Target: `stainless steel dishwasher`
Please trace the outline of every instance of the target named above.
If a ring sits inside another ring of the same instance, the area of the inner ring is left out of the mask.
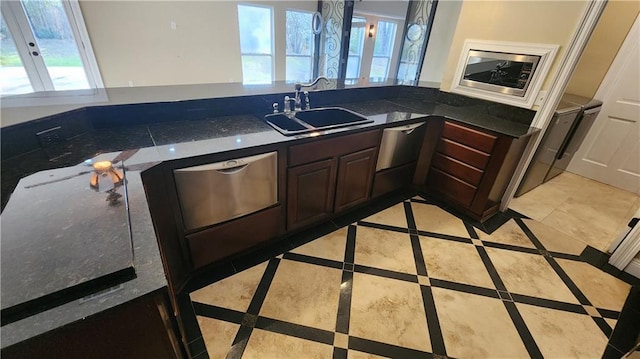
[[[402,165],[417,160],[424,135],[424,122],[384,129],[382,137],[376,169],[378,171]]]
[[[184,225],[187,230],[215,224],[252,213],[271,206],[277,203],[277,185],[278,181],[277,170],[277,151],[249,157],[229,160],[221,162],[174,170],[174,174]]]

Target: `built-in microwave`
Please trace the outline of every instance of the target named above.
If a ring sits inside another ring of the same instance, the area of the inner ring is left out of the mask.
[[[470,50],[468,54],[463,76],[460,81],[460,85],[468,87],[477,88],[500,93],[523,97],[530,83],[532,76],[535,71],[541,56],[515,54],[489,51]]]
[[[464,44],[454,79],[450,91],[470,96],[531,109],[540,90],[559,47],[558,45],[546,44],[521,43],[467,39]]]

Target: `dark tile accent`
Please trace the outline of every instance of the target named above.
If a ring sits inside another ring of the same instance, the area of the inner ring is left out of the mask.
[[[245,313],[229,309],[211,305],[197,302],[192,302],[194,310],[196,315],[205,316],[211,318],[225,321],[237,324],[244,324]]]
[[[378,342],[351,336],[349,338],[349,349],[355,350],[381,356],[397,359],[401,359],[432,358],[432,354],[416,350]]]
[[[332,268],[343,270],[343,263],[331,260],[309,256],[295,253],[288,252],[283,255],[283,258],[289,260],[311,264]]]
[[[279,264],[280,260],[275,258],[269,262],[250,304],[248,308],[247,313],[251,314],[258,315],[261,307],[267,294],[268,290],[275,275],[277,268]]]
[[[340,291],[339,302],[336,325],[336,331],[340,333],[348,334],[349,330],[350,312],[352,294],[353,282],[353,272],[343,271],[342,276],[342,283]]]
[[[235,337],[232,345],[227,355],[226,359],[239,359],[242,357],[250,336],[254,328],[249,327],[241,326],[238,331]]]
[[[640,278],[638,278],[630,274],[623,271],[622,271],[618,277],[620,279],[633,286],[640,286]]]
[[[357,226],[350,225],[348,228],[344,261],[345,263],[352,264],[354,263],[355,251],[355,243],[357,230]]]
[[[501,300],[506,301],[512,302],[514,301],[512,297],[509,292],[502,291],[498,291],[499,296]]]
[[[602,357],[602,359],[619,359],[623,357],[626,353],[621,352],[610,344],[608,344]]]
[[[402,233],[409,233],[409,230],[406,228],[398,227],[382,224],[367,222],[360,221],[358,224],[360,226],[391,231]]]
[[[423,231],[419,230],[418,234],[422,236],[426,236],[440,239],[456,241],[457,242],[472,244],[473,243],[470,238],[465,238],[449,235],[432,232]]]
[[[196,339],[188,344],[188,350],[191,355],[195,357],[200,356],[204,353],[208,358],[208,353],[206,349],[206,345],[204,340],[201,336],[200,338]]]
[[[610,337],[613,331],[613,330],[606,321],[602,318],[596,317],[591,317],[608,339]]]
[[[480,239],[474,227],[470,224],[466,222],[464,222],[464,224],[468,232],[470,237],[474,239]]]
[[[193,305],[188,294],[186,293],[181,293],[177,295],[177,303],[179,311],[180,320],[183,326],[185,341],[190,342],[202,337],[202,334],[199,327]]]
[[[188,293],[192,292],[218,281],[233,275],[237,273],[230,261],[214,266],[216,267],[208,268],[205,271],[195,274],[193,278],[185,285],[184,291]]]
[[[496,288],[503,291],[508,291],[501,279],[497,271],[491,261],[484,247],[480,247],[476,246],[476,249],[482,260]],[[487,244],[483,242],[486,246]]]
[[[598,250],[588,245],[583,251],[580,256],[583,261],[588,263],[598,268],[602,268],[608,261],[609,255]]]
[[[403,204],[405,212],[407,222],[409,230],[410,229],[417,229],[416,226],[415,221],[410,202],[405,201]]]
[[[518,311],[516,306],[514,302],[508,302],[502,301],[509,314],[529,354],[533,358],[543,358],[543,356],[521,315]]]
[[[609,341],[609,345],[621,352],[626,353],[631,350],[640,339],[640,287],[634,286],[631,291],[626,300],[615,327]],[[598,310],[601,314],[605,314],[599,308]]]
[[[343,269],[344,271],[353,272],[354,270],[354,264],[352,263],[344,263],[343,265]]]
[[[586,305],[591,305],[590,301],[586,297],[575,284],[572,279],[568,276],[560,266],[553,258],[549,257],[544,257],[547,261],[555,271],[572,293],[578,300],[581,304]]]
[[[367,274],[374,275],[387,278],[400,280],[414,283],[418,283],[417,276],[409,274],[392,271],[382,269],[374,268],[356,264],[354,270],[356,272]]]
[[[326,344],[333,345],[334,337],[334,332],[327,331],[310,327],[300,325],[263,317],[258,317],[255,328],[266,330],[276,333],[282,334],[304,339]]]
[[[458,291],[497,299],[501,299],[495,289],[491,289],[460,283],[443,280],[433,278],[429,278],[432,287],[436,287]]]
[[[621,312],[616,311],[612,310],[604,309],[600,308],[596,308],[602,317],[603,316],[604,318],[615,319],[619,319]]]
[[[291,249],[293,249],[303,245],[325,235],[326,235],[338,229],[338,228],[334,223],[329,221],[330,222],[325,222],[293,235],[288,238],[291,245]]]
[[[192,356],[192,359],[208,359],[210,358],[207,352],[203,352],[195,356]]]
[[[245,314],[243,318],[242,319],[241,325],[244,326],[254,328],[256,325],[258,318],[258,316],[257,315],[249,314]]]
[[[334,347],[333,350],[333,359],[347,359],[348,352],[347,349],[340,348],[336,347]]]
[[[538,250],[542,250],[546,251],[546,249],[533,233],[520,218],[515,218],[514,220],[516,223],[522,230],[525,234]]]
[[[553,300],[523,295],[514,293],[510,293],[512,298],[515,302],[548,308],[582,314],[587,314],[584,308],[580,305],[571,303],[567,303]]]
[[[254,249],[244,255],[232,260],[232,263],[237,272],[240,272],[256,265],[275,258],[275,257],[292,249],[291,244],[287,241],[272,240],[266,245]]]
[[[333,222],[339,227],[343,227],[352,224],[381,211],[406,199],[411,193],[404,191],[401,191],[383,196],[366,205],[367,206],[351,210],[333,219]]]
[[[410,234],[412,247],[417,273],[419,275],[427,276],[427,271],[418,235]]]
[[[424,198],[420,199],[411,198],[409,202],[418,203],[432,205],[440,205],[438,204],[440,203],[436,202],[429,197],[425,195],[419,195]]]
[[[569,260],[582,261],[580,257],[577,255],[570,254],[558,252],[549,251],[551,252],[547,252],[553,257],[559,259],[565,259]]]
[[[540,254],[538,249],[533,248],[521,247],[507,244],[485,241],[483,241],[483,246],[488,247],[507,250],[520,252],[524,253],[535,254]]]
[[[444,341],[433,296],[431,287],[425,286],[420,286],[427,322],[433,353],[446,356],[446,350]]]

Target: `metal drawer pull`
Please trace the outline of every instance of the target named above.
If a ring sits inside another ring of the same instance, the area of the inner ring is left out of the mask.
[[[231,168],[223,169],[216,170],[216,172],[227,175],[230,175],[235,174],[241,172],[249,166],[249,164],[245,164],[243,165]]]

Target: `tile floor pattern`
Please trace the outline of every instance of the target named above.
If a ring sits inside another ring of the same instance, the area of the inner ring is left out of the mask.
[[[511,201],[510,208],[548,226],[556,228],[565,235],[583,242],[601,251],[606,252],[613,241],[640,207],[640,195],[630,192],[602,183],[568,172],[563,173],[540,186]]]
[[[517,215],[490,235],[478,231],[455,216],[419,197],[414,197],[239,273],[192,292],[190,297],[210,358],[390,358],[499,357],[600,358],[630,289],[630,285],[582,261],[579,255],[587,246],[537,222]]]

